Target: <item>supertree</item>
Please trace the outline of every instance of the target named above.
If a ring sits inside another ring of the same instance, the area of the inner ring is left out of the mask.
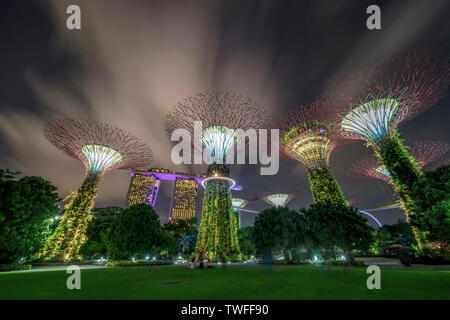
[[[279,207],[277,206],[285,207],[289,202],[301,194],[299,193],[296,194],[292,193],[279,193],[275,194],[269,194],[262,197],[261,200],[262,200],[270,205],[274,207]]]
[[[152,160],[152,151],[145,143],[131,134],[116,127],[93,120],[81,119],[68,119],[64,118],[53,121],[47,124],[43,132],[45,137],[62,152],[81,161],[85,167],[85,178],[80,188],[69,196],[71,199],[68,203],[57,227],[52,235],[46,241],[43,254],[48,259],[62,259],[68,261],[80,259],[79,249],[86,240],[86,230],[93,216],[89,213],[93,207],[98,185],[102,177],[108,172],[115,169],[135,169],[150,164]]]
[[[244,208],[249,202],[248,200],[240,198],[235,198],[233,197],[231,201],[232,201],[232,204],[234,212],[236,216],[236,220],[237,228],[239,229],[241,226],[241,221],[240,208]]]
[[[450,150],[449,145],[440,141],[421,141],[414,144],[410,151],[416,165],[420,168],[428,168],[439,158]],[[357,178],[373,178],[385,181],[392,184],[395,189],[395,185],[392,180],[392,176],[388,169],[382,164],[376,156],[372,155],[353,164],[349,169],[349,176]]]
[[[280,122],[280,145],[281,149],[285,155],[302,163],[307,171],[314,202],[315,204],[339,206],[348,206],[339,186],[329,166],[329,160],[332,150],[344,142],[335,126],[330,124],[323,110],[325,109],[322,105],[323,101],[319,101],[303,106],[298,107],[297,109],[289,111]]]
[[[400,124],[417,116],[434,104],[445,94],[450,80],[450,61],[449,57],[434,56],[429,53],[420,56],[415,53],[402,54],[364,66],[359,72],[338,82],[329,92],[326,96],[327,101],[326,111],[335,115],[335,119],[341,129],[342,135],[348,138],[364,140],[375,152],[378,159],[391,175],[391,178],[402,201],[402,205],[406,213],[410,212],[414,205],[410,193],[413,184],[421,175],[421,170],[399,137],[398,128]]]
[[[250,129],[269,128],[269,120],[264,109],[257,105],[254,100],[238,94],[223,92],[214,92],[210,93],[202,93],[184,100],[175,106],[167,117],[166,124],[166,129],[169,135],[179,128],[188,137],[197,151],[206,152],[211,162],[208,167],[207,173],[208,177],[201,183],[205,187],[202,210],[202,215],[194,257],[194,261],[203,261],[240,260],[241,258],[234,213],[231,201],[231,187],[236,183],[230,176],[230,169],[226,163],[227,155],[233,154],[234,146],[239,139],[239,129],[246,131]],[[202,129],[200,134],[194,125],[197,121],[201,122]]]

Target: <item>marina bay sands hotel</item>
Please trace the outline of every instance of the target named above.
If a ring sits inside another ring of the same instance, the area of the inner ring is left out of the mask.
[[[156,201],[161,182],[165,180],[174,181],[169,213],[169,221],[179,219],[188,219],[196,217],[196,198],[199,185],[207,176],[175,172],[170,171],[166,169],[156,168],[150,169],[140,169],[131,172],[131,180],[127,195],[126,206],[130,206],[144,203],[153,206]]]
[[[198,191],[198,187],[207,176],[205,175],[197,175],[170,171],[166,169],[158,168],[153,168],[149,169],[141,169],[132,171],[130,184],[127,195],[126,202],[127,207],[138,204],[144,203],[154,207],[157,197],[161,182],[165,180],[174,181],[169,212],[169,220],[185,219],[185,220],[196,217],[196,199]],[[242,190],[242,187],[236,184],[231,188],[235,190]]]

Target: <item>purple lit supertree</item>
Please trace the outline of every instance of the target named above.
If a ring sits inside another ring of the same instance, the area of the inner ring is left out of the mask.
[[[238,94],[223,92],[213,92],[211,93],[203,93],[187,98],[175,106],[166,118],[166,129],[170,137],[176,131],[182,137],[189,140],[197,151],[206,152],[208,164],[208,177],[202,183],[205,189],[202,210],[202,215],[195,253],[194,261],[205,261],[238,260],[242,258],[239,247],[235,219],[231,199],[231,187],[236,183],[230,176],[230,171],[226,161],[230,154],[234,156],[234,145],[243,146],[247,142],[242,138],[240,130],[245,131],[249,129],[270,128],[269,119],[264,109],[257,105],[254,100]]]
[[[65,210],[57,227],[54,232],[46,241],[43,254],[46,258],[51,260],[60,259],[68,261],[80,259],[79,250],[81,246],[86,240],[86,230],[92,217],[89,213],[94,206],[94,202],[97,192],[97,188],[102,176],[113,169],[134,169],[148,165],[152,162],[152,151],[144,142],[131,134],[116,127],[93,120],[81,119],[69,119],[63,118],[48,123],[44,129],[44,136],[61,151],[68,155],[81,161],[84,165],[86,170],[85,179],[80,188],[71,195],[71,201],[65,206]]]
[[[418,167],[422,168],[433,162],[446,153],[447,153],[450,148],[448,144],[438,141],[422,141],[414,144],[410,151]],[[391,180],[392,176],[385,166],[381,164],[379,160],[374,156],[369,156],[353,164],[349,169],[349,175],[358,178],[374,178],[392,183]]]
[[[339,82],[327,95],[326,111],[335,115],[335,120],[340,127],[342,135],[349,138],[367,141],[369,146],[373,148],[378,159],[390,173],[396,190],[400,197],[403,209],[408,214],[414,206],[410,192],[413,184],[422,173],[400,138],[397,129],[400,124],[417,116],[438,101],[445,93],[450,81],[450,60],[448,56],[441,57],[428,54],[420,56],[414,53],[408,53],[367,65],[359,72]]]
[[[300,106],[295,110],[290,110],[280,122],[280,148],[285,155],[302,163],[307,171],[314,202],[316,204],[340,206],[348,206],[339,186],[329,166],[329,160],[332,150],[344,142],[338,131],[336,126],[334,126],[328,121],[322,101],[318,101],[304,106]]]

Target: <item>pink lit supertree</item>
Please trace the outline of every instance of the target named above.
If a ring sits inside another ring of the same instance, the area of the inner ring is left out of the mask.
[[[134,169],[148,165],[152,162],[152,151],[144,142],[128,132],[107,124],[93,120],[81,119],[68,119],[64,118],[53,121],[47,124],[43,132],[45,137],[62,152],[81,161],[86,168],[85,179],[80,188],[72,194],[70,202],[65,206],[65,210],[57,227],[52,235],[47,239],[43,254],[48,259],[76,260],[81,258],[79,254],[80,247],[86,240],[86,232],[88,224],[93,217],[88,213],[93,207],[98,185],[103,175],[114,169]]]
[[[226,162],[229,155],[234,155],[234,146],[241,147],[246,144],[246,139],[242,139],[241,133],[250,129],[258,129],[269,128],[270,124],[266,111],[252,99],[234,93],[220,92],[203,93],[185,99],[173,107],[166,120],[166,130],[171,137],[175,131],[182,137],[190,141],[195,149],[205,154],[209,165],[207,173],[208,177],[201,183],[205,189],[202,208],[202,214],[195,253],[194,261],[221,261],[226,258],[230,260],[241,260],[242,256],[240,252],[235,221],[236,217],[233,211],[231,189],[236,183],[230,176],[230,170]]]
[[[294,159],[302,163],[307,171],[314,202],[313,203],[340,206],[346,206],[348,205],[334,176],[329,166],[329,160],[331,152],[338,146],[345,143],[336,126],[329,122],[322,100],[310,104],[298,107],[297,109],[289,111],[280,122],[280,150],[288,157]]]
[[[450,60],[448,56],[419,55],[415,53],[402,54],[367,65],[353,75],[342,80],[332,87],[326,95],[326,111],[335,116],[334,120],[340,127],[342,136],[367,141],[368,145],[372,147],[379,161],[390,173],[396,190],[400,197],[403,209],[408,214],[414,206],[410,190],[421,174],[421,170],[399,137],[398,125],[419,115],[438,101],[445,93],[450,81]]]

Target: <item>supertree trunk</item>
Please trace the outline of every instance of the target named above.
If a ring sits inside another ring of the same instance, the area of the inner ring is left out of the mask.
[[[89,213],[94,206],[94,200],[96,196],[98,184],[100,180],[100,176],[96,174],[88,174],[81,186],[73,196],[71,201],[66,205],[65,210],[57,227],[53,234],[48,238],[45,244],[43,254],[47,260],[55,260],[72,261],[81,259],[79,252],[82,245],[87,239],[86,233],[88,225],[92,218]]]
[[[348,204],[342,193],[342,192],[330,168],[326,167],[320,167],[308,171],[308,177],[310,184],[314,203],[321,205],[330,205],[340,207],[348,207]]]
[[[413,185],[422,175],[420,168],[416,163],[413,157],[404,145],[399,137],[396,134],[384,140],[382,144],[370,144],[374,150],[376,155],[381,163],[384,165],[391,176],[390,182],[398,194],[402,208],[407,216],[414,210],[414,201],[411,192]],[[432,244],[427,241],[425,234],[415,227],[412,227],[414,235],[420,249],[422,249],[428,246],[432,246]]]
[[[231,197],[230,182],[222,180],[212,180],[207,183],[203,200],[202,215],[195,253],[194,261],[224,261],[225,259],[231,261],[239,261],[241,257],[237,234],[237,230],[236,219],[231,202]]]
[[[241,214],[239,209],[235,208],[234,209],[235,217],[236,221],[237,229],[240,229],[241,227]]]

